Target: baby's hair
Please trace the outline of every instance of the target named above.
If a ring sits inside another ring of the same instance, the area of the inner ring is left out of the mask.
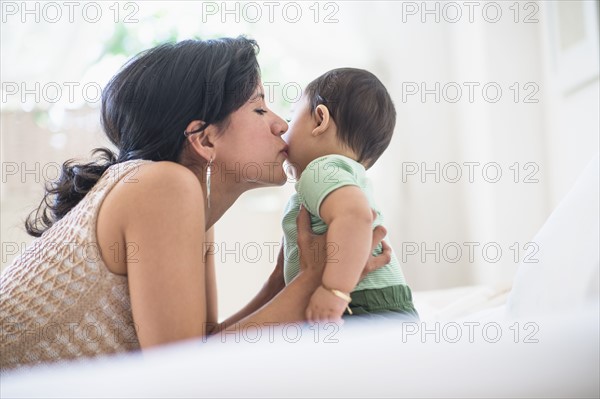
[[[305,91],[309,104],[311,115],[315,112],[316,107],[321,104],[325,105],[329,110],[331,117],[337,125],[339,139],[357,154],[359,162],[364,163],[368,169],[375,163],[388,146],[392,138],[396,117],[395,107],[385,87],[376,76],[365,70],[353,68],[339,68],[327,72],[309,83]]]

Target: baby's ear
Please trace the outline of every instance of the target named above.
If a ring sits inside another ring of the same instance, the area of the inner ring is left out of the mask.
[[[312,132],[312,136],[317,136],[323,133],[330,127],[331,123],[330,113],[328,109],[325,105],[321,104],[315,108],[314,116],[316,125]]]

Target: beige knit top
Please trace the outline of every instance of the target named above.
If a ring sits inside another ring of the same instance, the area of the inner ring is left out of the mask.
[[[132,315],[127,277],[111,273],[102,260],[96,236],[96,224],[99,209],[105,197],[120,179],[135,182],[135,172],[138,166],[151,161],[135,160],[110,166],[96,184],[75,207],[32,243],[0,276],[0,370],[12,369],[19,366],[129,351],[139,349],[139,345]]]

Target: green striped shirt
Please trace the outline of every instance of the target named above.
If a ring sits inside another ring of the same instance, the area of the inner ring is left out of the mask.
[[[301,202],[310,213],[312,229],[316,234],[324,234],[327,230],[327,226],[321,218],[319,211],[321,204],[328,194],[339,188],[349,185],[359,186],[365,194],[371,207],[377,214],[373,227],[383,224],[383,218],[374,201],[370,182],[366,176],[364,167],[359,163],[347,157],[339,155],[328,155],[314,160],[308,165],[295,185],[296,193],[290,199],[286,207],[282,223],[284,234],[284,269],[285,283],[289,284],[299,272],[299,259],[297,243],[297,230],[296,219]],[[370,273],[355,287],[354,291],[381,288],[396,285],[405,285],[405,280],[396,256],[393,252],[391,262],[381,268]],[[377,248],[373,251],[373,255],[378,255],[383,251],[380,243]],[[336,248],[337,251],[344,251],[344,248]]]

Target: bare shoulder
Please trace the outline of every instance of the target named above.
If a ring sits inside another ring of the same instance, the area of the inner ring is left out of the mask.
[[[134,177],[130,179],[122,179],[120,183],[129,187],[131,192],[152,189],[164,191],[168,189],[181,191],[185,190],[190,192],[195,191],[201,194],[201,187],[197,178],[193,172],[186,167],[176,163],[167,161],[155,162],[140,165]]]
[[[203,225],[204,212],[203,207],[203,195],[200,183],[192,171],[181,165],[171,162],[155,162],[141,165],[131,176],[121,179],[107,195],[99,211],[97,226],[97,237],[102,253],[110,253],[109,248],[116,243],[124,249],[129,235],[133,233],[147,235],[159,229],[167,236],[175,230],[187,226],[189,231],[198,225]],[[109,269],[118,274],[126,274],[126,266],[123,260],[113,260],[108,257],[103,257]]]
[[[134,176],[127,179],[121,179],[114,189],[114,197],[119,199],[119,203],[129,211],[154,205],[159,206],[197,204],[202,197],[202,189],[198,179],[191,170],[175,162],[161,161],[140,165]],[[171,202],[176,199],[176,203]]]

